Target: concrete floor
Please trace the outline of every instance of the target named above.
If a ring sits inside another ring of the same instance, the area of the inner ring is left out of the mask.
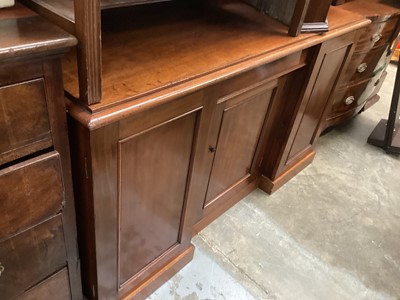
[[[277,192],[270,196],[259,190],[253,192],[210,225],[192,240],[196,248],[195,259],[151,296],[149,300],[183,299],[187,300],[224,299],[252,300],[259,299],[400,299],[400,159],[366,143],[367,138],[381,118],[387,118],[396,69],[394,65],[388,67],[388,77],[382,89],[380,102],[345,125],[336,128],[320,138],[317,148],[317,154],[313,163]]]

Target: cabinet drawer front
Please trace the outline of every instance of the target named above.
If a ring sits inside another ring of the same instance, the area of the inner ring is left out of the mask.
[[[0,294],[2,299],[10,299],[23,293],[31,287],[62,268],[66,265],[66,255],[64,243],[64,237],[61,217],[57,216],[53,218],[17,235],[10,239],[0,242],[0,261],[3,271],[0,277]]]
[[[37,285],[30,289],[17,299],[20,300],[31,300],[48,299],[50,294],[52,300],[71,300],[71,294],[69,284],[69,280],[68,271],[66,267],[60,271],[54,275],[53,275]]]
[[[351,59],[351,61],[347,70],[351,82],[353,82],[368,78],[374,76],[376,71],[377,70],[381,69],[386,60],[386,51],[388,46],[384,46],[372,50],[368,52],[355,52]]]
[[[64,191],[59,156],[57,152],[53,152],[32,159],[0,171],[0,208],[2,216],[0,219],[0,240],[32,226],[56,214],[62,209],[64,201]]]
[[[52,140],[47,108],[43,78],[30,81],[11,85],[0,88],[0,165],[19,158],[25,155],[44,149],[52,145]]]
[[[366,80],[363,80],[349,86],[342,88],[337,94],[335,98],[330,116],[327,118],[330,118],[342,113],[346,112],[359,106],[363,104],[366,100],[373,92],[374,88],[368,88],[372,82],[375,82],[375,80],[367,78]]]
[[[368,26],[358,41],[356,47],[355,51],[359,52],[362,51],[368,51],[372,48],[376,48],[384,45],[390,42],[390,40],[397,25],[398,18],[394,17],[384,22],[375,22]]]

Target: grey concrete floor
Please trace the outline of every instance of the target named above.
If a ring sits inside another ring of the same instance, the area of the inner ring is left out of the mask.
[[[253,192],[215,221],[193,239],[196,249],[194,260],[152,295],[149,300],[183,299],[187,300],[224,299],[252,300],[259,299],[400,299],[400,159],[366,143],[368,137],[380,119],[387,118],[396,69],[394,65],[389,65],[387,78],[382,89],[380,102],[345,125],[337,127],[320,138],[317,148],[317,154],[313,163],[277,192],[270,196],[259,190]]]

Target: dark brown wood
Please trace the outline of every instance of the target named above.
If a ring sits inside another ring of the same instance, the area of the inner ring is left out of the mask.
[[[302,159],[298,163],[293,165],[289,168],[283,173],[273,180],[263,175],[261,176],[260,181],[258,187],[262,190],[269,194],[272,194],[280,188],[305,168],[312,163],[313,160],[316,153],[315,151],[307,151],[308,154],[304,155]]]
[[[47,219],[62,211],[65,204],[64,195],[64,190],[59,156],[57,152],[52,152],[12,166],[0,171],[0,192],[2,217],[0,221],[0,237],[3,239],[8,237]],[[38,201],[38,199],[45,199],[45,201]]]
[[[308,6],[309,8],[307,12],[307,14],[304,20],[305,23],[323,23],[327,20],[328,12],[330,8],[331,1],[310,0],[310,2]]]
[[[241,182],[258,175],[259,158],[256,157],[256,151],[260,144],[261,131],[265,123],[269,107],[270,102],[274,95],[274,91],[277,85],[277,81],[272,81],[252,89],[237,92],[218,100],[218,105],[215,112],[216,126],[213,130],[218,133],[217,139],[209,141],[209,153],[214,156],[207,192],[204,203],[204,207],[208,208],[211,204],[216,205],[221,195],[229,191],[234,193],[233,189]]]
[[[85,260],[92,253],[97,253],[84,263],[84,281],[87,298],[110,297],[116,298],[133,293],[147,281],[151,282],[160,276],[159,271],[172,261],[181,266],[180,260],[175,260],[190,247],[191,230],[193,222],[190,194],[188,182],[196,179],[196,175],[191,173],[191,168],[199,165],[193,154],[203,144],[198,142],[197,129],[208,125],[202,118],[201,109],[204,98],[198,93],[175,101],[172,105],[157,106],[152,110],[143,112],[132,117],[93,131],[88,131],[90,143],[82,143],[78,152],[73,155],[81,167],[77,167],[77,196],[82,206],[78,210],[78,217],[83,213],[85,219],[91,214],[97,216],[93,225],[87,224],[79,230],[86,230],[81,235],[93,240],[95,231],[96,242],[89,245],[86,238],[83,247]],[[71,134],[84,129],[71,119]],[[154,185],[153,180],[161,175],[157,189]],[[187,254],[180,258],[186,261]],[[156,234],[161,234],[157,239]]]
[[[259,182],[258,177],[252,181],[247,180],[245,184],[240,185],[240,186],[235,188],[235,193],[230,194],[229,196],[220,201],[220,205],[214,206],[212,210],[208,210],[205,214],[202,214],[202,218],[198,219],[198,221],[193,227],[193,235],[197,234],[207,226],[228,210],[258,187]]]
[[[45,91],[48,98],[47,105],[53,139],[54,149],[58,152],[60,156],[64,185],[64,192],[65,202],[62,216],[65,236],[69,277],[69,281],[72,299],[82,299],[82,292],[80,270],[80,263],[77,246],[77,236],[75,210],[75,202],[73,197],[71,163],[67,128],[66,111],[64,100],[63,85],[61,69],[61,63],[59,58],[50,58],[43,63],[44,78],[46,82]]]
[[[262,166],[262,172],[263,176],[260,187],[267,192],[273,192],[311,162],[314,155],[313,147],[318,139],[326,108],[331,106],[329,100],[341,71],[349,57],[356,35],[356,31],[329,41],[314,49],[315,53],[312,57],[308,68],[301,69],[289,77],[283,90],[283,99],[293,99],[288,103],[277,103],[272,107],[271,120],[278,122],[285,126],[283,130],[275,131],[271,128],[267,136],[267,149]]]
[[[32,55],[45,52],[65,52],[67,48],[75,45],[77,41],[71,36],[66,34],[60,29],[52,25],[29,10],[17,3],[15,7],[5,8],[0,11],[0,60],[27,55]]]
[[[346,3],[344,2],[348,2],[345,0],[332,0],[332,5],[340,5]]]
[[[294,37],[299,35],[303,26],[304,20],[309,7],[310,1],[311,0],[298,0],[296,3],[296,7],[293,14],[291,22],[289,26],[289,30],[288,33],[289,35]]]
[[[0,136],[2,137],[0,141],[0,165],[22,157],[28,154],[51,147],[53,145],[49,121],[47,113],[45,92],[43,79],[37,79],[31,81],[0,87],[0,96],[2,103],[0,110]]]
[[[68,300],[72,299],[72,297],[69,284],[68,271],[66,268],[62,269],[62,270],[41,282],[37,285],[27,291],[17,299],[26,300],[32,300],[45,299],[49,297],[55,300]]]
[[[166,2],[149,6],[119,9],[103,13],[102,24],[102,102],[87,108],[95,112],[129,101],[142,99],[148,95],[151,100],[184,91],[191,92],[200,88],[205,82],[212,83],[222,78],[236,75],[247,69],[253,68],[286,56],[306,47],[318,44],[324,38],[315,34],[300,35],[295,38],[289,37],[285,32],[288,28],[267,16],[261,15],[243,3],[222,4],[216,7],[210,6],[205,3],[193,8],[194,4]],[[334,35],[338,34],[338,29],[349,31],[361,26],[364,21],[357,15],[333,9],[331,13],[330,26]],[[77,64],[75,57],[72,52],[64,62],[66,91],[75,98],[79,98]],[[345,22],[349,27],[342,27]],[[207,14],[201,13],[207,9]]]
[[[333,31],[323,36],[312,34],[289,38],[286,33],[286,27],[240,3],[180,3],[176,2],[104,11],[102,15],[102,59],[103,65],[102,102],[84,108],[76,102],[78,79],[73,52],[64,63],[70,121],[70,134],[73,157],[79,235],[85,295],[88,299],[142,297],[141,288],[147,285],[146,296],[162,279],[170,267],[174,270],[187,261],[193,228],[202,228],[256,187],[260,176],[259,165],[262,157],[269,159],[266,133],[277,128],[276,136],[280,136],[285,126],[276,115],[270,120],[271,106],[290,107],[285,118],[291,122],[297,119],[290,114],[302,103],[305,84],[309,78],[310,94],[319,69],[313,71],[320,44],[355,31],[369,22],[361,17],[334,9],[331,14]],[[230,176],[223,176],[222,171],[228,168]],[[334,57],[337,64],[342,63],[338,57]],[[290,130],[283,133],[288,138]],[[285,150],[280,141],[279,148]]]
[[[82,276],[82,287],[83,293],[88,298],[94,298],[96,294],[97,280],[97,265],[95,243],[95,219],[87,216],[94,216],[93,190],[92,181],[89,180],[91,173],[90,163],[91,159],[90,150],[90,138],[89,131],[82,125],[68,117],[68,132],[70,136],[70,142],[73,178],[74,191],[76,207],[77,231],[78,235],[79,255],[81,264]]]
[[[156,273],[152,276],[151,280],[146,281],[136,289],[127,294],[122,296],[121,299],[130,300],[139,300],[144,299],[149,296],[158,288],[167,281],[181,269],[192,260],[194,253],[195,247],[191,244],[184,252],[175,258],[167,264]]]
[[[2,298],[7,299],[11,299],[21,294],[26,290],[60,269],[66,265],[66,255],[64,243],[63,227],[61,217],[57,216],[49,220],[19,234],[11,238],[0,242],[0,253],[1,263],[4,268],[1,276],[0,287]]]
[[[101,89],[102,64],[101,61],[102,54],[101,47],[101,27],[100,4],[100,0],[91,0],[87,1],[74,1],[75,27],[75,34],[78,39],[77,53],[79,81],[79,100],[88,105],[96,103],[100,101],[102,96]]]
[[[196,114],[192,113],[152,129],[125,139],[119,142],[119,160],[120,184],[119,193],[120,197],[119,204],[119,252],[118,256],[119,276],[118,282],[120,287],[124,285],[135,275],[155,259],[181,242],[181,223],[185,197],[187,179],[196,120]],[[148,163],[154,164],[152,168]],[[154,181],[158,182],[155,186]]]
[[[400,10],[394,4],[390,5],[389,1],[380,1],[376,0],[366,1],[354,0],[342,5],[341,8],[353,12],[357,12],[364,16],[373,22],[361,32],[349,64],[344,70],[334,96],[332,107],[328,113],[324,128],[345,122],[358,113],[368,108],[379,99],[378,93],[383,80],[383,74],[392,54],[400,29]]]
[[[0,242],[12,243],[14,251],[26,251],[20,254],[28,257],[18,259],[18,271],[32,275],[15,275],[30,280],[20,293],[30,288],[35,291],[34,285],[65,267],[68,272],[64,282],[65,286],[59,295],[75,299],[81,299],[80,265],[77,251],[74,202],[72,188],[68,142],[66,128],[66,118],[60,59],[60,55],[66,52],[68,48],[76,43],[75,38],[52,25],[17,3],[15,7],[0,11],[0,27],[7,29],[7,34],[0,44],[0,86],[3,111],[0,118],[1,127],[7,130],[2,141],[7,149],[0,162],[2,203],[5,216],[1,225]],[[39,260],[39,264],[46,264],[47,256],[53,254],[47,252],[46,243],[54,243],[45,239],[55,238],[57,232],[57,252],[63,257],[61,262],[56,268],[52,265],[50,256],[48,268],[39,267],[40,274],[35,274],[36,262],[29,261],[30,248],[36,249],[34,260]],[[57,228],[48,227],[39,232],[43,237],[35,237],[36,229],[49,222],[57,214]],[[47,287],[51,290],[52,285],[43,283],[38,290],[41,294]],[[0,295],[9,293],[0,286]],[[26,248],[19,250],[14,240]],[[0,255],[0,261],[4,261],[4,256]]]

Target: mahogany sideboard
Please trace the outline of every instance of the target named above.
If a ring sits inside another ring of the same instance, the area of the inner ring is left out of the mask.
[[[76,50],[65,57],[63,65],[73,168],[83,289],[88,299],[144,299],[192,258],[194,248],[191,244],[191,237],[258,186],[271,194],[311,162],[315,154],[314,147],[323,128],[344,72],[348,68],[358,40],[371,21],[360,14],[337,7],[331,7],[328,14],[329,32],[321,34],[301,34],[296,37],[287,36],[288,27],[236,0],[218,1],[180,1],[156,3],[141,6],[116,8],[100,11],[100,1],[53,1],[52,8],[47,0],[25,0],[41,13],[77,35],[79,44]],[[69,5],[69,11],[60,9]],[[101,1],[103,6],[111,1]],[[71,14],[75,5],[75,15]]]
[[[61,299],[82,299],[81,281],[77,245],[76,226],[66,119],[61,67],[61,55],[76,44],[76,39],[19,4],[17,6],[0,10],[0,209],[1,213],[0,226],[0,299]]]
[[[271,192],[311,162],[323,117],[336,81],[348,59],[360,30],[371,22],[359,15],[336,8],[331,9],[329,17],[330,31],[325,34],[302,34],[295,38],[287,35],[287,27],[244,4],[236,1],[191,3],[178,1],[109,10],[102,13],[102,100],[88,106],[77,100],[79,81],[75,54],[67,55],[63,65],[66,92],[68,96],[69,124],[72,151],[84,293],[90,299],[144,298],[192,258],[191,236],[209,223],[257,186]]]

